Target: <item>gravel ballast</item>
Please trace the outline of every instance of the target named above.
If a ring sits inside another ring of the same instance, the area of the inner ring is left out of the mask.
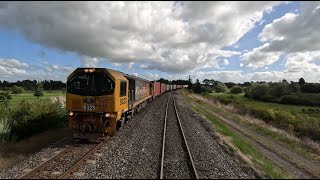
[[[156,98],[147,106],[138,113],[127,123],[112,137],[108,137],[106,145],[101,148],[100,152],[93,155],[89,161],[78,169],[78,172],[74,174],[71,178],[127,178],[158,179],[160,176],[160,167],[162,144],[163,129],[166,104],[169,96],[175,95],[177,108],[187,141],[192,154],[199,177],[200,178],[256,178],[253,171],[239,158],[233,154],[230,150],[221,144],[215,135],[211,124],[207,122],[193,112],[182,98],[178,91],[166,93]],[[56,144],[44,149],[38,153],[32,155],[24,161],[0,174],[0,178],[17,178],[21,176],[24,169],[30,169],[38,165],[42,158],[49,158],[53,156],[53,152],[63,150],[67,144],[73,143],[71,139],[67,138]],[[188,176],[178,177],[173,176],[172,178],[188,178]],[[172,116],[173,114],[167,114]]]

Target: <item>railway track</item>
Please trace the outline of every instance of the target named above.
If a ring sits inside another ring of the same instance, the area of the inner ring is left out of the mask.
[[[80,144],[76,144],[73,146],[71,146],[58,153],[51,158],[45,161],[29,171],[23,175],[18,178],[21,179],[27,179],[42,178],[49,179],[47,178],[54,179],[65,179],[69,177],[84,163],[88,160],[90,156],[91,156],[101,148],[105,143],[105,141],[100,141],[102,142],[92,145],[89,146],[89,150],[86,151],[87,147]],[[67,162],[70,160],[70,157],[78,157],[80,151],[82,154],[80,159]],[[83,152],[88,152],[84,154]],[[60,170],[58,172],[57,169],[58,169]],[[64,168],[63,169],[59,169],[60,168]]]
[[[160,179],[183,178],[198,179],[198,175],[192,156],[191,152],[188,146],[177,110],[174,97],[170,98],[170,96],[167,102],[165,117],[164,122],[163,140],[162,147],[161,164],[160,175]]]

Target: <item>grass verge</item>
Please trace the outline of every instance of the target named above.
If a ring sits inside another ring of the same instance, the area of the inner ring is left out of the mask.
[[[288,174],[279,167],[277,166],[271,161],[258,151],[250,144],[245,141],[238,136],[223,123],[217,118],[206,112],[206,111],[191,103],[192,101],[191,99],[187,97],[187,99],[192,106],[192,109],[200,114],[201,114],[214,125],[214,127],[220,135],[229,138],[235,147],[238,149],[253,162],[254,166],[259,169],[264,173],[264,177],[267,178],[290,178]],[[195,104],[199,103],[199,99],[197,102],[193,101]]]

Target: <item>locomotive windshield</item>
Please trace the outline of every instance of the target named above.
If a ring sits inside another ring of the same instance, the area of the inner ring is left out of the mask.
[[[67,92],[72,94],[81,95],[92,96],[109,95],[114,93],[114,83],[110,77],[106,74],[102,73],[95,72],[97,73],[80,73],[76,75],[68,81],[67,86]]]

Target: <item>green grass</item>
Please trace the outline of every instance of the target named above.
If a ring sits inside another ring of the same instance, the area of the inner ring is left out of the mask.
[[[280,168],[275,165],[258,151],[250,144],[245,141],[238,136],[225,125],[215,117],[210,114],[197,106],[193,105],[192,108],[195,111],[205,116],[205,118],[209,120],[213,124],[215,129],[217,129],[218,133],[219,133],[232,139],[232,143],[244,154],[252,160],[254,164],[256,164],[265,174],[265,178],[277,178],[275,179],[284,178],[288,178],[288,175]]]
[[[216,113],[221,115],[229,119],[232,119],[248,127],[249,127],[256,132],[258,132],[264,134],[264,135],[269,137],[276,141],[281,143],[290,149],[293,150],[299,154],[310,158],[317,156],[317,151],[303,144],[300,144],[286,137],[281,134],[278,134],[271,130],[265,127],[259,126],[260,125],[250,123],[246,121],[241,117],[228,112],[216,107],[217,106],[210,105],[206,103],[201,102],[202,101],[198,100],[195,101],[205,109],[209,109]]]
[[[259,101],[251,99],[244,97],[244,93],[240,94],[235,94],[215,93],[210,93],[212,96],[224,98],[232,100],[234,104],[240,104],[247,107],[252,108],[266,109],[281,110],[288,111],[294,114],[298,113],[308,115],[316,118],[320,121],[320,106],[307,106],[293,105],[289,105],[274,103]],[[312,111],[309,110],[311,109]]]
[[[10,105],[14,105],[18,103],[19,102],[24,99],[34,101],[41,99],[50,99],[51,97],[58,96],[65,96],[65,94],[61,91],[51,91],[53,92],[44,91],[44,96],[37,98],[37,97],[32,94],[34,94],[33,92],[20,94],[11,94],[12,96],[12,98],[9,103]]]

